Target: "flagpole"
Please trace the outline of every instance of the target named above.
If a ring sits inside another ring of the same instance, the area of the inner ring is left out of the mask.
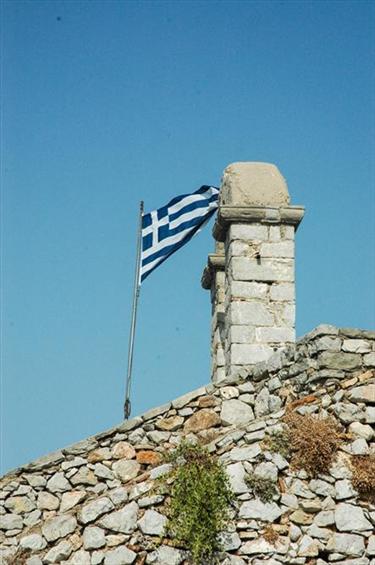
[[[142,219],[144,207],[143,201],[141,200],[140,205],[137,238],[137,244],[136,263],[133,296],[133,300],[131,321],[128,350],[128,360],[125,397],[124,406],[124,418],[128,419],[131,413],[131,404],[130,397],[132,373],[133,357],[137,313],[137,309],[141,283],[140,278],[141,255],[142,225]]]

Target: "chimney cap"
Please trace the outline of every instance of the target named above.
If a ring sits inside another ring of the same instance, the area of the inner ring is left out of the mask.
[[[229,165],[224,169],[220,194],[220,202],[222,205],[239,206],[259,206],[278,207],[288,205],[290,200],[287,184],[277,167],[273,164],[260,162],[237,162]]]

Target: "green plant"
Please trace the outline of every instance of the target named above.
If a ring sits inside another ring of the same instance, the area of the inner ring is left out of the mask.
[[[214,561],[215,553],[221,549],[219,535],[225,528],[229,520],[229,510],[234,496],[229,484],[229,480],[222,463],[202,446],[182,442],[166,459],[173,465],[171,471],[161,479],[162,489],[167,483],[170,488],[170,498],[166,505],[166,512],[168,519],[166,532],[173,537],[176,542],[190,551],[193,561],[198,564],[208,560]]]
[[[267,449],[272,452],[278,453],[287,459],[290,457],[291,453],[290,438],[290,434],[286,428],[285,430],[272,433],[264,439],[264,444]]]
[[[277,488],[275,483],[272,479],[259,476],[254,473],[251,473],[246,476],[245,480],[250,489],[254,495],[264,502],[268,502],[272,501],[274,495],[278,494]]]

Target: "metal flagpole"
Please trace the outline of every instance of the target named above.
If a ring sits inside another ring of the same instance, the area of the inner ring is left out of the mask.
[[[130,399],[131,383],[133,359],[134,343],[136,325],[137,309],[141,283],[140,282],[141,251],[142,231],[142,219],[144,207],[144,202],[141,200],[140,205],[139,220],[137,238],[137,245],[136,264],[134,284],[132,313],[128,351],[128,363],[127,370],[126,389],[124,407],[124,418],[128,419],[131,413],[131,403]]]

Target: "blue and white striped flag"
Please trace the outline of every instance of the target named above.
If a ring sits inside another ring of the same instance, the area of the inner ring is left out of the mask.
[[[213,215],[218,206],[219,189],[215,187],[204,185],[194,193],[175,197],[166,205],[157,210],[144,214],[142,218],[142,244],[140,268],[140,283],[158,266],[193,237]]]

